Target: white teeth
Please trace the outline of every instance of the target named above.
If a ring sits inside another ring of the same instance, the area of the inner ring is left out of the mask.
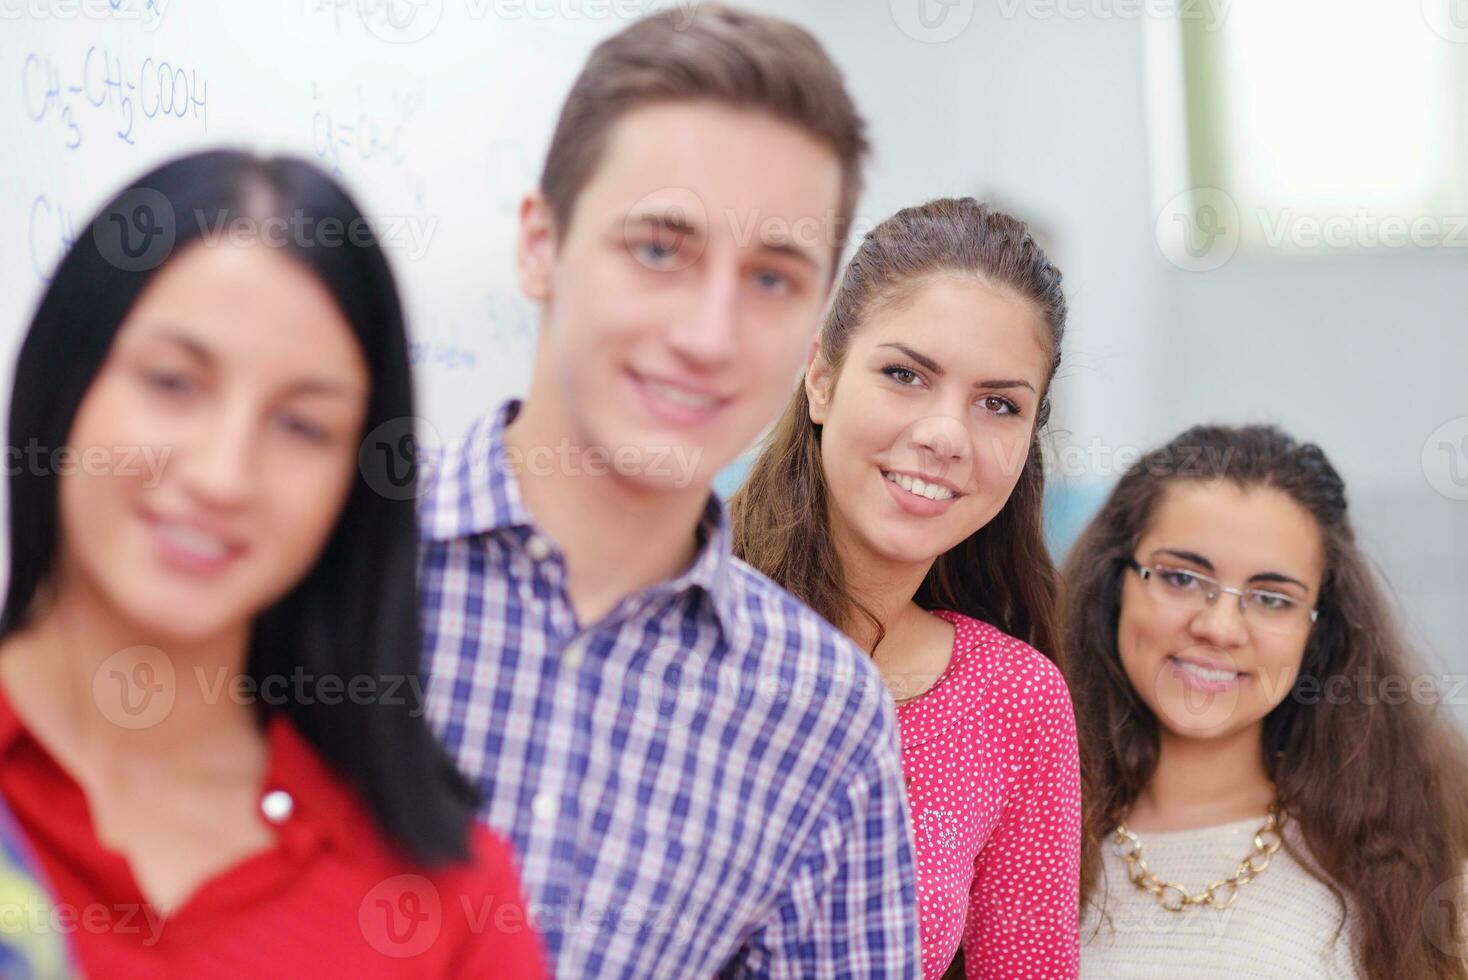
[[[954,492],[947,488],[937,484],[929,484],[919,479],[901,473],[886,473],[884,477],[907,491],[934,500],[943,500],[950,499],[955,496]]]
[[[649,380],[644,380],[645,387],[658,396],[678,404],[697,409],[705,409],[714,407],[717,403],[717,399],[711,396],[702,395],[676,387]]]
[[[219,538],[194,529],[161,522],[158,526],[159,531],[179,547],[193,552],[203,558],[214,559],[225,557],[229,552],[229,547]]]
[[[1174,659],[1178,667],[1186,672],[1205,680],[1217,682],[1225,682],[1235,680],[1239,676],[1237,672],[1213,669],[1178,659]]]

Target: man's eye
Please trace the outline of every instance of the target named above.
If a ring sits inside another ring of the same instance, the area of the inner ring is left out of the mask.
[[[775,294],[781,294],[788,293],[792,286],[789,278],[781,273],[771,270],[762,270],[756,274],[756,281],[764,291]]]
[[[672,258],[676,253],[676,249],[659,242],[648,242],[636,246],[637,256],[646,263],[652,265],[660,265]]]

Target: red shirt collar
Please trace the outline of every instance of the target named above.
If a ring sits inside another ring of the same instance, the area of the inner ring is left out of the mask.
[[[274,711],[265,721],[268,761],[260,795],[262,803],[272,792],[283,791],[290,796],[290,815],[278,821],[265,820],[275,827],[283,844],[293,850],[310,850],[318,843],[350,849],[364,845],[361,833],[373,833],[374,821],[351,787],[332,771],[328,763],[283,711]],[[0,683],[0,761],[24,745],[33,745],[52,765],[59,766],[44,745],[38,741],[15,710],[4,685]]]

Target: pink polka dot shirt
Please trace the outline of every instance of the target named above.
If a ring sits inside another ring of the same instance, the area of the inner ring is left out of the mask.
[[[1080,788],[1076,726],[1071,700],[1059,670],[1032,647],[990,625],[955,612],[936,611],[955,627],[955,645],[948,670],[928,693],[896,706],[917,856],[917,878],[924,978],[939,979],[962,945],[968,978],[1076,978],[1078,974],[1078,907],[1080,832]]]

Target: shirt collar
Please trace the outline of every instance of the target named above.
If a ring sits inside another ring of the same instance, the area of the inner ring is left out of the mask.
[[[420,513],[423,538],[438,543],[511,528],[535,529],[534,519],[523,502],[516,479],[507,462],[504,439],[505,427],[515,419],[522,402],[512,399],[503,403],[495,412],[476,421],[459,441],[423,459],[420,479],[424,481],[424,505]],[[697,529],[698,551],[691,565],[679,576],[657,588],[675,593],[698,586],[709,598],[722,626],[730,628],[740,613],[732,573],[732,539],[726,509],[715,493],[711,491]]]
[[[260,803],[273,792],[284,791],[291,800],[289,815],[276,827],[282,844],[304,854],[317,842],[326,841],[358,848],[364,843],[352,831],[371,826],[364,804],[359,801],[344,780],[335,775],[319,752],[296,727],[284,712],[272,712],[265,724],[268,755]],[[10,753],[25,744],[32,744],[48,759],[53,759],[49,751],[35,737],[15,710],[8,694],[0,686],[0,760],[8,760]]]

